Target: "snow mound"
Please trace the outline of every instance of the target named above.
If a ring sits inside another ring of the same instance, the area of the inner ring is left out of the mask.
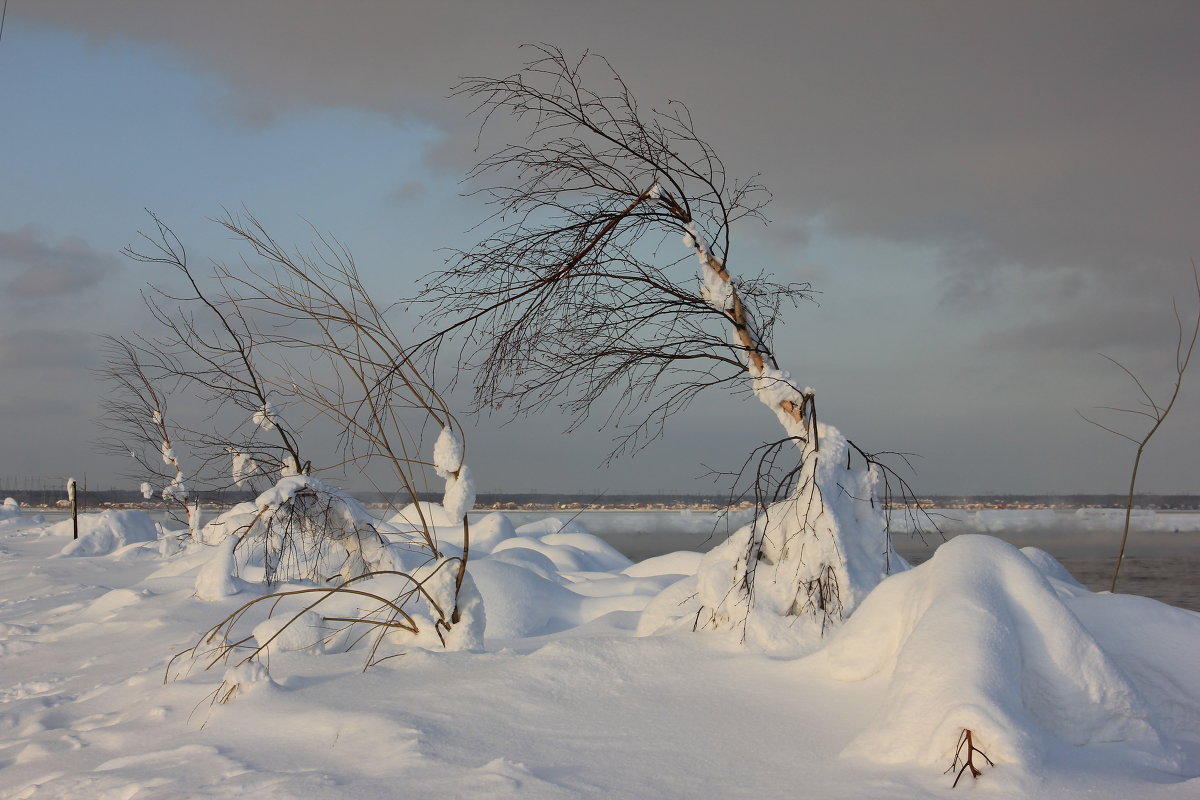
[[[70,542],[59,551],[58,556],[99,556],[108,555],[130,544],[157,541],[159,534],[159,527],[145,512],[134,510],[106,510],[98,515],[86,514],[78,517],[79,538]],[[73,532],[72,520],[65,520],[51,526],[45,533],[55,536],[71,536]]]
[[[961,731],[971,729],[976,745],[995,762],[1035,767],[1058,746],[1131,741],[1143,755],[1143,763],[1174,773],[1183,769],[1181,752],[1160,731],[1152,703],[1067,605],[1052,581],[1069,597],[1078,591],[1054,560],[1037,550],[1027,555],[1004,542],[987,536],[963,535],[943,544],[927,563],[888,578],[871,593],[823,652],[834,678],[857,682],[878,675],[890,676],[890,683],[876,716],[843,753],[884,763],[910,762],[944,767],[950,764]],[[1193,633],[1191,652],[1166,656],[1167,660],[1197,663]]]
[[[4,519],[13,517],[17,517],[21,515],[21,508],[18,502],[13,497],[6,497],[0,507],[0,519]]]
[[[447,527],[461,527],[461,519],[455,520],[440,503],[423,501],[419,504],[411,503],[386,520],[390,524],[402,529],[422,529],[428,526]]]
[[[529,522],[517,527],[516,532],[523,536],[540,536],[545,534],[566,533],[590,533],[581,523],[571,519],[565,520],[552,516]]]

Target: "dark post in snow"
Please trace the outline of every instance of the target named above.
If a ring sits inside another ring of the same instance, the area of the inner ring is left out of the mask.
[[[68,501],[70,502],[73,526],[73,539],[77,540],[79,535],[78,526],[78,510],[76,484],[75,478],[69,478],[67,484]]]

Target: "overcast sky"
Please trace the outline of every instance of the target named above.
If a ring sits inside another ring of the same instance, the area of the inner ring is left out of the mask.
[[[411,294],[418,277],[442,264],[439,248],[469,245],[484,208],[459,194],[464,171],[479,157],[469,105],[447,96],[460,75],[509,75],[528,57],[523,42],[550,42],[575,55],[588,48],[609,58],[646,107],[683,99],[733,176],[758,175],[773,193],[769,225],[735,228],[739,256],[730,270],[812,282],[821,295],[789,317],[775,344],[782,363],[817,394],[821,416],[868,449],[917,452],[915,486],[926,493],[1120,491],[1127,485],[1132,446],[1082,422],[1074,410],[1136,402],[1126,379],[1097,353],[1120,359],[1158,396],[1168,392],[1176,338],[1172,299],[1194,314],[1190,259],[1200,257],[1200,2],[562,2],[237,2],[141,3],[116,0],[9,0],[0,57],[0,476],[88,474],[93,486],[106,486],[119,466],[94,453],[99,333],[122,334],[146,325],[137,292],[155,275],[119,255],[154,210],[179,232],[195,257],[228,258],[230,246],[207,219],[227,208],[251,210],[283,241],[308,241],[304,219],[344,240],[382,301]],[[468,443],[481,491],[711,490],[703,465],[732,469],[755,443],[777,437],[769,414],[740,398],[716,398],[677,417],[663,443],[601,471],[608,434],[591,430],[561,438],[561,420],[480,420]],[[1145,458],[1141,488],[1165,492],[1200,490],[1200,373]]]

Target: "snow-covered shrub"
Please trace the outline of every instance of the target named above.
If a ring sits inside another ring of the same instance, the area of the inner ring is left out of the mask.
[[[750,645],[775,652],[803,653],[818,647],[826,631],[846,619],[890,570],[903,563],[892,550],[881,505],[875,497],[878,474],[873,466],[849,467],[847,441],[834,427],[818,424],[820,450],[807,443],[796,486],[784,499],[770,504],[750,522],[704,556],[695,577],[671,587],[645,610],[638,631],[643,635],[670,629],[734,630]]]
[[[269,586],[285,581],[304,580],[321,583],[335,573],[347,580],[367,572],[371,567],[364,559],[364,552],[377,552],[379,539],[373,517],[351,496],[311,476],[298,475],[283,478],[254,501],[252,515],[242,504],[205,528],[205,540],[220,531],[226,536],[236,536],[242,562],[262,566],[263,582]],[[235,519],[241,523],[237,528],[232,523]]]

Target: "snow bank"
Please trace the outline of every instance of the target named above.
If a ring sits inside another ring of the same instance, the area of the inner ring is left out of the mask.
[[[107,510],[98,514],[85,514],[78,517],[79,538],[70,542],[59,551],[58,556],[101,556],[110,554],[130,544],[156,541],[159,536],[159,527],[146,513],[136,510]],[[74,523],[68,519],[50,526],[46,533],[53,536],[72,536]]]
[[[1082,596],[1077,585],[1043,553],[1025,554],[992,537],[966,535],[943,544],[928,563],[888,578],[871,594],[823,652],[832,675],[842,681],[861,681],[877,675],[888,676],[888,687],[874,720],[845,748],[845,754],[885,763],[909,762],[948,767],[962,729],[973,730],[975,744],[997,763],[1036,767],[1055,744],[1135,743],[1146,764],[1174,773],[1184,768],[1181,753],[1163,734],[1144,686],[1138,686],[1064,602],[1064,597]],[[1197,663],[1196,632],[1192,632],[1187,653],[1162,654],[1167,663]],[[1052,580],[1063,586],[1063,595],[1052,586]]]

